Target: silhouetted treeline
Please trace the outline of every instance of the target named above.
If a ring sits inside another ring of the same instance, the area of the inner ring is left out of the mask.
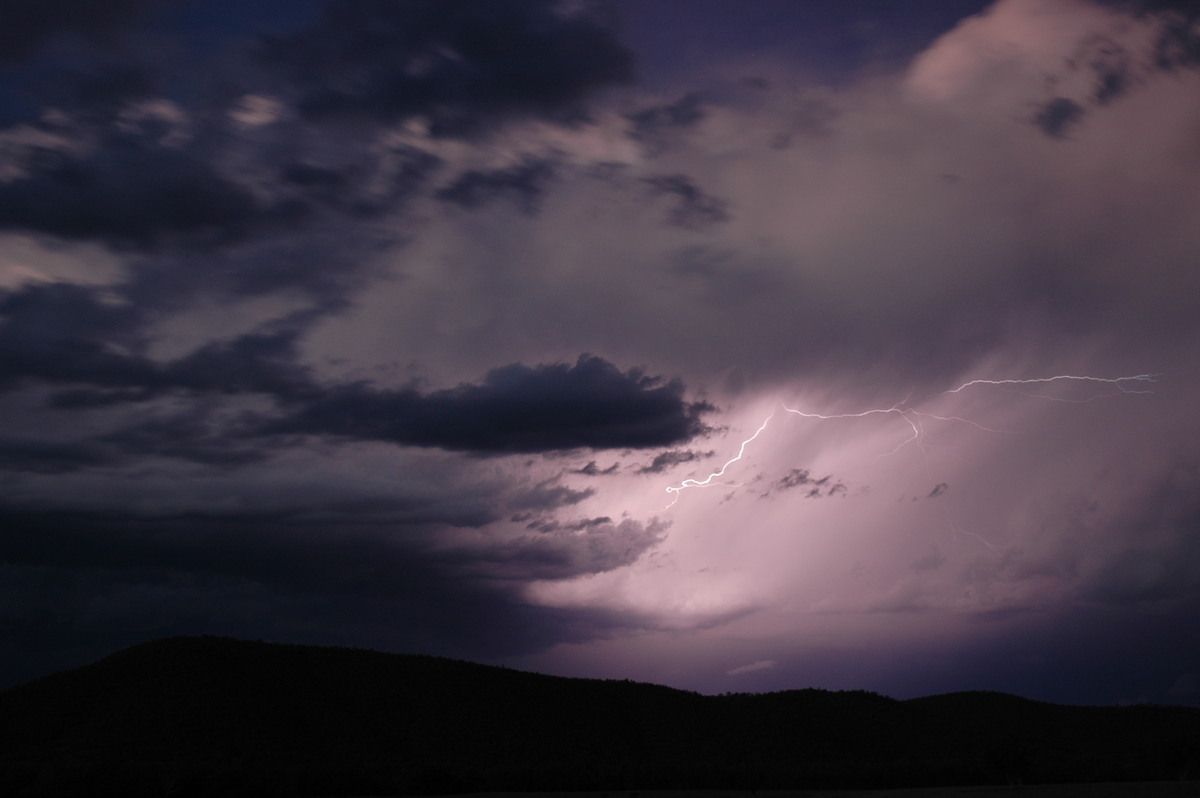
[[[226,796],[430,794],[476,791],[853,788],[1022,783],[1170,780],[1193,777],[1200,760],[1200,710],[1177,707],[1069,707],[1035,702],[999,693],[962,693],[899,702],[868,692],[796,691],[708,696],[639,683],[553,677],[438,658],[342,649],[257,643],[209,637],[172,639],[136,646],[85,668],[54,675],[0,694],[0,796]]]

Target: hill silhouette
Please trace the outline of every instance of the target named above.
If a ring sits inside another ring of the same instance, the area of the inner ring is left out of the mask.
[[[381,795],[485,791],[695,789],[781,789],[1189,779],[1200,761],[1200,710],[1180,707],[1070,707],[1031,701],[1000,693],[972,692],[901,701],[862,691],[837,692],[809,689],[773,693],[709,696],[635,682],[555,677],[432,657],[203,637],[175,638],[139,645],[77,670],[56,674],[0,693],[0,794],[12,796],[99,795]]]

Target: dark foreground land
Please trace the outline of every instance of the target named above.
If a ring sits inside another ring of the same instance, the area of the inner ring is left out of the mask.
[[[796,690],[769,694],[707,696],[640,683],[553,677],[444,659],[347,649],[267,644],[208,637],[171,639],[137,646],[95,663],[0,693],[0,796],[298,796],[566,792],[621,798],[764,796],[813,796],[848,790],[890,790],[837,795],[984,796],[1019,793],[1034,796],[1200,796],[1200,734],[1200,710],[1177,707],[1066,707],[996,693],[962,693],[900,701],[861,691]]]

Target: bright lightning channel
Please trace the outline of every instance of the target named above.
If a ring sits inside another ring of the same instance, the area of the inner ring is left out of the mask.
[[[780,407],[783,411],[805,418],[824,420],[859,418],[875,415],[897,414],[912,428],[912,434],[892,450],[879,456],[887,457],[897,453],[910,444],[921,446],[922,429],[919,424],[920,418],[963,423],[987,432],[1002,432],[987,427],[974,421],[956,416],[942,416],[903,407],[907,399],[889,407],[876,408],[854,413],[823,414],[804,411],[789,407],[781,402]],[[1042,378],[1020,379],[975,379],[943,392],[942,395],[954,394],[972,386],[983,385],[991,386],[1036,385],[1073,381],[1114,386],[1121,394],[1149,394],[1154,392],[1138,386],[1156,382],[1157,374],[1141,374],[1131,376],[1112,378],[1070,375],[1059,375]],[[723,476],[729,467],[743,458],[748,445],[758,438],[775,414],[774,410],[748,439],[742,441],[737,454],[703,479],[686,479],[676,485],[667,486],[665,490],[674,497],[666,509],[673,507],[684,490],[722,484],[714,481]],[[1032,397],[1064,402],[1084,403],[1109,394],[1096,394],[1085,399],[1071,399],[1040,394],[1025,394]]]
[[[720,484],[713,481],[722,476],[728,467],[742,458],[748,445],[758,437],[766,428],[774,413],[765,419],[752,436],[742,442],[737,454],[726,462],[717,470],[702,480],[686,479],[677,486],[667,486],[666,493],[675,495],[672,501],[665,510],[671,508],[679,498],[679,494],[685,489],[695,487],[708,487],[714,484]]]
[[[1116,387],[1119,392],[1127,394],[1151,394],[1153,390],[1127,387],[1126,383],[1155,383],[1159,374],[1141,374],[1132,376],[1110,379],[1087,376],[1061,375],[1046,378],[1024,379],[1008,379],[998,380],[980,379],[972,380],[953,389],[945,391],[944,394],[958,393],[969,387],[977,385],[992,385],[996,386],[1045,384],[1060,381],[1073,381],[1106,384]],[[1086,399],[1072,399],[1036,394],[1027,394],[1036,398],[1042,398],[1055,401],[1084,403],[1108,394],[1096,394]]]

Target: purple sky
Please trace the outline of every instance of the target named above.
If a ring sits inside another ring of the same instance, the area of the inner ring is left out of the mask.
[[[900,697],[982,688],[1071,703],[1155,702],[1200,705],[1200,224],[1200,3],[1040,0],[985,2],[399,2],[207,3],[161,0],[3,2],[0,65],[0,685],[11,685],[158,636],[204,633],[445,655],[555,673],[646,680],[707,692],[862,688]]]

